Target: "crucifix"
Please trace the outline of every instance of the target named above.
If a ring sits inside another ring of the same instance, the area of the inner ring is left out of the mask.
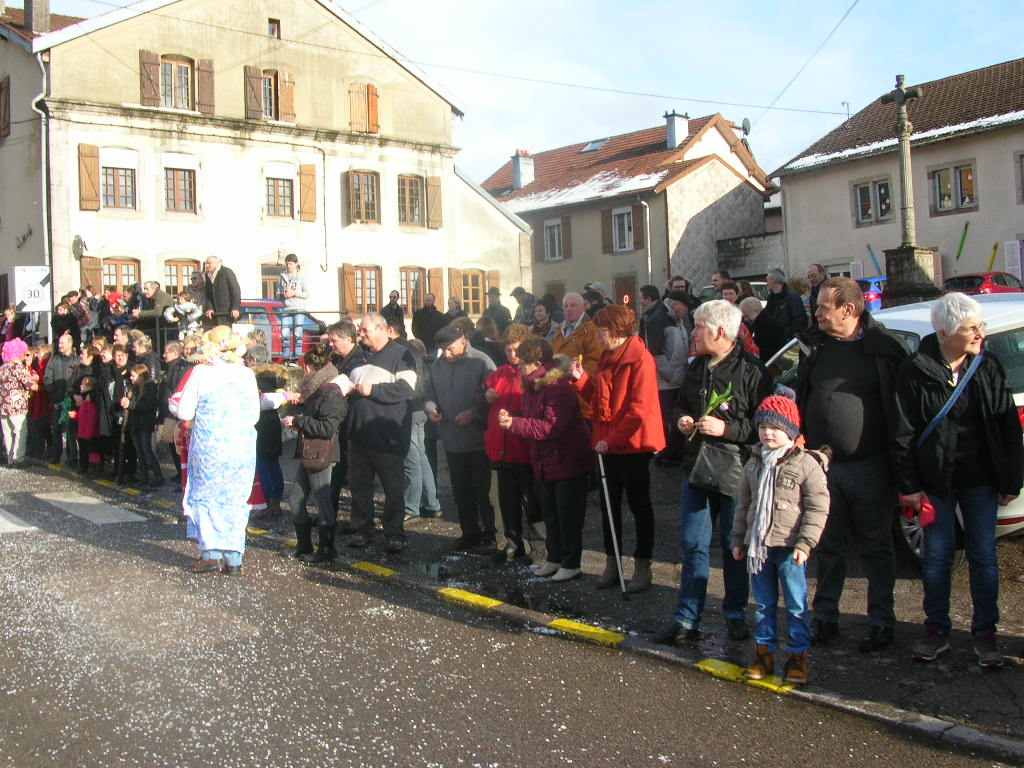
[[[880,100],[883,104],[897,103],[898,107],[897,135],[899,139],[899,161],[901,192],[902,247],[916,247],[916,239],[910,153],[910,142],[912,126],[907,114],[907,101],[922,97],[922,90],[918,87],[904,88],[905,75],[896,75],[896,89],[882,96]]]

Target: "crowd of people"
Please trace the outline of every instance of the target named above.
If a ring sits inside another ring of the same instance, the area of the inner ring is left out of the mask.
[[[165,344],[162,366],[145,331],[119,326],[77,341],[70,326],[60,326],[56,351],[7,338],[0,370],[0,407],[9,462],[25,456],[65,457],[85,473],[160,485],[164,480],[152,446],[167,442],[184,485],[183,508],[201,552],[193,571],[240,573],[247,519],[282,513],[281,428],[297,437],[289,506],[302,562],[325,563],[336,558],[341,535],[354,550],[375,542],[374,482],[383,487],[382,532],[384,551],[399,554],[407,545],[405,524],[416,517],[439,516],[437,445],[442,446],[461,534],[452,547],[504,563],[531,561],[534,575],[561,583],[580,577],[588,494],[598,490],[606,561],[593,586],[640,593],[650,587],[656,527],[650,493],[651,463],[680,468],[681,575],[675,615],[654,641],[666,643],[698,635],[707,593],[713,530],[722,555],[724,620],[731,640],[750,637],[744,615],[752,592],[756,607],[755,652],[746,676],[756,679],[773,674],[779,589],[787,612],[785,680],[802,684],[808,677],[807,650],[839,634],[839,604],[852,552],[859,554],[868,583],[867,628],[858,647],[869,654],[893,640],[895,579],[891,519],[897,487],[907,513],[933,517],[924,533],[924,630],[913,657],[930,662],[948,647],[950,576],[957,503],[963,515],[972,583],[974,648],[981,666],[998,667],[998,568],[995,558],[995,509],[1016,497],[1022,484],[1022,431],[1001,366],[981,350],[985,331],[979,304],[960,294],[948,294],[932,309],[934,332],[914,355],[866,312],[858,283],[809,268],[807,305],[778,269],[769,273],[767,305],[722,271],[712,279],[718,297],[700,303],[682,277],[639,289],[639,312],[614,302],[599,281],[555,300],[515,288],[513,314],[492,287],[484,313],[475,324],[453,298],[443,314],[430,293],[408,321],[396,291],[382,310],[333,324],[320,345],[305,349],[297,333],[289,352],[300,361],[301,379],[291,392],[258,368],[268,357],[259,334],[242,340],[227,326],[238,318],[225,268],[213,258],[203,279],[202,307],[212,330]],[[766,362],[794,337],[802,350],[794,390],[775,390]],[[279,282],[283,299],[303,302],[309,292],[291,255]],[[634,528],[631,575],[625,577],[623,496]],[[805,572],[810,551],[815,550],[817,589],[809,600]],[[95,297],[81,295],[54,318],[76,317]],[[341,488],[351,493],[350,520],[338,522]],[[155,305],[164,300],[146,283],[142,295]],[[501,531],[490,493],[494,470]],[[123,313],[145,320],[149,305]],[[266,499],[253,513],[257,487]]]

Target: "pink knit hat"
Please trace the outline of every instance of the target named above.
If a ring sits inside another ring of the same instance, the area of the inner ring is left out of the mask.
[[[19,338],[15,338],[3,344],[2,359],[4,363],[20,360],[27,354],[28,347],[25,341]]]

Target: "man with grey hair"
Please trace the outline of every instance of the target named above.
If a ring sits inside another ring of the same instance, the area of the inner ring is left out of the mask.
[[[135,326],[145,331],[159,347],[159,341],[156,337],[158,323],[163,317],[164,311],[174,303],[171,296],[161,289],[160,283],[156,281],[146,281],[143,285],[143,294],[139,307],[131,311],[136,320]]]
[[[807,317],[801,297],[791,290],[787,286],[785,273],[779,269],[772,269],[767,273],[766,282],[769,294],[765,307],[766,312],[777,319],[787,334],[787,338],[791,338],[807,327]]]
[[[697,356],[687,368],[677,402],[676,428],[687,437],[683,450],[684,475],[681,510],[682,568],[676,613],[668,626],[654,637],[655,642],[673,644],[682,630],[691,639],[697,639],[709,579],[709,554],[712,526],[716,523],[725,587],[722,607],[729,638],[737,640],[750,636],[744,619],[750,584],[745,563],[734,559],[731,553],[731,535],[737,489],[710,488],[691,475],[703,445],[715,446],[736,454],[737,463],[743,447],[757,440],[753,417],[759,404],[771,391],[772,383],[762,363],[736,341],[742,317],[740,310],[726,300],[712,300],[695,309],[693,338]],[[731,390],[731,397],[726,405],[706,414],[710,397]]]
[[[409,448],[411,433],[411,416],[409,404],[416,390],[416,362],[411,350],[389,339],[387,321],[380,313],[372,312],[362,317],[358,330],[360,339],[366,349],[365,360],[352,369],[350,376],[353,388],[348,394],[348,444],[349,482],[352,496],[351,527],[355,532],[348,545],[357,548],[365,547],[372,542],[374,475],[381,480],[385,497],[382,525],[386,552],[398,553],[405,548],[404,460]]]
[[[827,279],[827,274],[823,266],[817,263],[812,263],[808,268],[806,274],[806,278],[811,286],[809,301],[810,325],[812,329],[817,329],[817,320],[815,316],[821,284]]]
[[[223,266],[221,259],[214,255],[210,255],[205,262],[205,276],[204,313],[209,326],[224,325],[229,326],[240,318],[241,311],[241,294],[237,278],[231,269]]]

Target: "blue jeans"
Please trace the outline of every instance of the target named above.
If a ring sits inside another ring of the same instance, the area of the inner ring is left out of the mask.
[[[731,555],[731,540],[735,500],[730,497],[692,487],[687,476],[683,481],[681,497],[681,523],[682,569],[675,620],[686,629],[698,629],[705,602],[709,572],[709,552],[714,518],[717,517],[719,547],[722,551],[725,592],[723,600],[723,614],[726,619],[743,619],[749,593],[749,582],[744,561],[736,561]]]
[[[242,552],[227,550],[204,550],[200,553],[202,559],[216,560],[223,559],[226,565],[231,566],[240,566],[242,563]]]
[[[810,648],[809,613],[807,596],[806,565],[797,565],[793,559],[793,549],[784,547],[770,547],[768,551],[768,557],[760,572],[751,575],[751,588],[757,607],[757,623],[754,633],[755,643],[767,646],[773,654],[778,648],[777,636],[778,588],[780,583],[787,612],[787,624],[789,640],[784,649],[790,653],[803,653]]]
[[[936,518],[933,524],[924,528],[922,555],[923,606],[926,626],[932,626],[947,634],[950,630],[949,604],[951,589],[951,564],[956,544],[956,507],[958,502],[963,518],[965,548],[969,566],[971,596],[974,609],[971,626],[973,635],[995,630],[999,617],[998,605],[999,575],[995,535],[998,499],[995,489],[989,485],[957,490],[947,499],[931,498],[936,510]]]
[[[404,461],[405,488],[404,495],[405,514],[411,516],[418,516],[421,507],[433,512],[440,511],[440,504],[437,498],[436,487],[424,446],[424,428],[427,417],[423,409],[412,413],[411,440],[409,450]]]
[[[300,314],[285,310],[280,313],[279,318],[282,342],[282,355],[286,358],[293,358],[300,359],[303,354],[303,318]]]
[[[256,469],[265,497],[268,501],[274,498],[280,499],[283,495],[284,486],[283,473],[278,456],[257,454]]]

